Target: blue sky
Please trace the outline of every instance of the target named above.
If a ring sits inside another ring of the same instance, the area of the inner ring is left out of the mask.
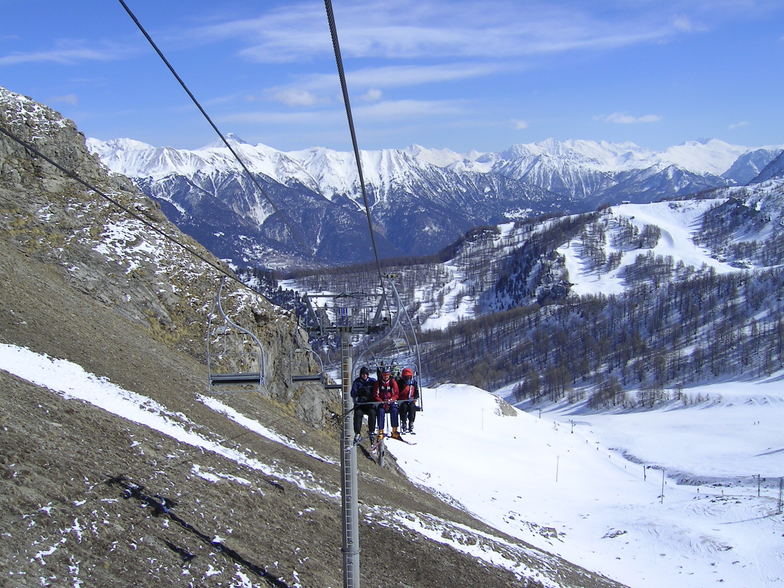
[[[692,139],[717,138],[734,144],[752,146],[784,144],[784,118],[781,107],[784,90],[784,3],[780,0],[585,0],[519,1],[403,0],[395,2],[333,0],[360,146],[366,149],[420,145],[458,150],[500,151],[515,143],[528,143],[551,137],[633,142],[657,150]],[[125,0],[223,131],[289,151],[316,145],[345,150],[350,146],[323,2],[317,0],[284,2],[244,0]],[[103,139],[130,137],[156,145],[194,148],[214,142],[217,138],[119,4],[108,0],[65,2],[34,0],[0,0],[0,85],[42,101],[73,119],[86,135]]]

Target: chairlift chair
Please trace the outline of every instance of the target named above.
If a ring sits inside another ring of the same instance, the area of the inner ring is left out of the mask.
[[[247,385],[255,385],[261,394],[264,381],[264,361],[263,348],[258,338],[251,331],[240,326],[230,319],[223,308],[221,299],[226,277],[222,277],[213,309],[209,316],[207,334],[207,353],[208,383],[209,391],[213,392],[215,386]],[[218,358],[214,348],[219,342],[224,342],[224,354],[230,353],[225,350],[227,341],[233,334],[251,340],[257,351],[257,359],[258,371],[247,371],[221,372],[217,370],[216,365]],[[216,316],[221,321],[216,325],[213,320]]]
[[[420,394],[416,404],[419,410],[423,410],[422,393],[423,377],[418,342],[414,326],[401,299],[394,281],[389,281],[391,287],[396,308],[393,313],[394,319],[390,327],[382,337],[368,344],[365,350],[360,354],[355,363],[355,369],[362,365],[364,357],[368,356],[368,362],[376,367],[389,366],[398,378],[400,370],[406,367],[413,369],[415,379],[420,389]],[[392,366],[397,366],[397,370]],[[390,278],[395,276],[386,276]]]
[[[320,355],[311,349],[303,348],[296,348],[293,353],[311,353],[316,359],[320,369],[320,372],[316,374],[291,375],[291,380],[293,383],[308,382],[319,382],[326,389],[341,389],[343,385],[337,384],[328,384],[326,371]],[[291,363],[293,364],[293,359]]]

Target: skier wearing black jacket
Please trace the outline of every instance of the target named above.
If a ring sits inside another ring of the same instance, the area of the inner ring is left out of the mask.
[[[354,402],[354,422],[355,442],[358,442],[361,437],[361,429],[363,416],[367,414],[368,422],[369,439],[373,440],[377,413],[376,412],[374,401],[374,385],[376,380],[369,378],[369,372],[368,368],[363,366],[360,370],[359,376],[354,380],[351,391],[351,396]]]

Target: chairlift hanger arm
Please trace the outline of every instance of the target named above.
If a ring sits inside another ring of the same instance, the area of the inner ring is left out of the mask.
[[[252,339],[258,351],[257,359],[259,368],[259,372],[233,373],[212,373],[212,360],[210,348],[212,336],[212,317],[208,321],[207,346],[207,363],[210,389],[217,385],[238,385],[256,383],[260,393],[264,382],[264,363],[263,348],[258,338],[254,333],[240,326],[230,319],[223,309],[221,299],[226,277],[222,277],[215,301],[215,307],[225,323],[235,330],[248,336]]]

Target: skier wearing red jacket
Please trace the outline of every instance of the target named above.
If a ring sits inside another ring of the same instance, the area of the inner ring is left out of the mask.
[[[398,407],[397,402],[399,395],[397,383],[391,376],[389,367],[383,367],[381,378],[374,384],[374,395],[375,401],[380,403],[377,408],[378,420],[378,440],[382,439],[384,435],[385,419],[386,412],[389,412],[391,416],[392,430],[391,436],[396,439],[400,439],[401,437],[398,431],[399,422],[398,417]]]
[[[401,378],[398,382],[399,396],[399,416],[402,429],[402,433],[414,433],[414,423],[416,416],[416,401],[419,396],[419,391],[417,382],[413,378],[413,372],[409,367],[402,370]]]

